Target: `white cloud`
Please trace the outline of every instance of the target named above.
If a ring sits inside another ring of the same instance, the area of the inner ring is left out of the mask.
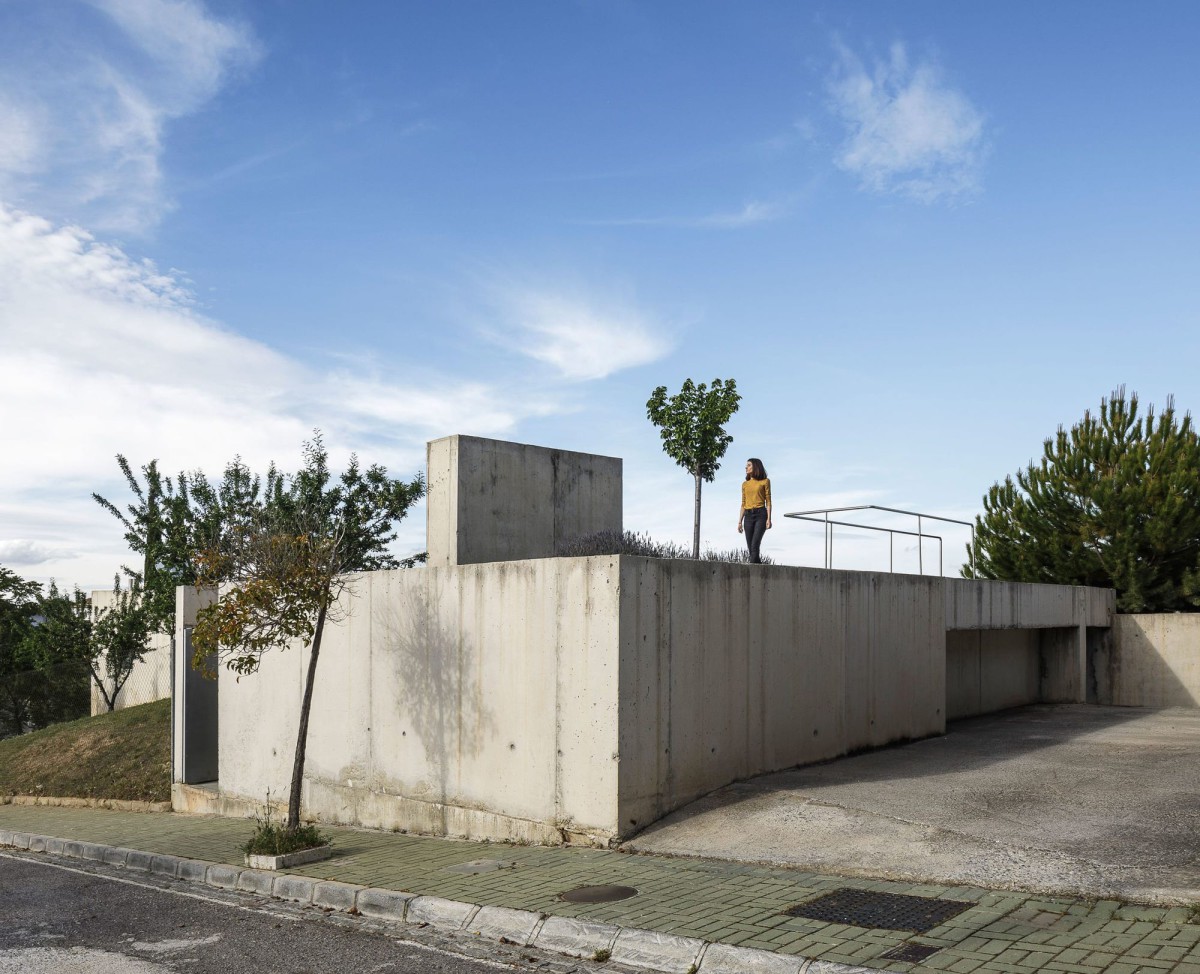
[[[529,357],[550,365],[567,379],[600,379],[620,370],[654,361],[668,353],[672,347],[664,326],[644,311],[609,300],[601,301],[557,291],[518,286],[506,286],[497,291],[497,306],[506,331],[494,337]]]
[[[41,564],[50,560],[60,554],[47,546],[28,539],[15,539],[8,541],[0,541],[0,563],[12,566],[25,566]]]
[[[35,168],[41,155],[43,138],[42,125],[33,110],[17,103],[10,98],[0,94],[0,173],[27,174]]]
[[[847,127],[847,137],[837,158],[838,165],[859,178],[863,187],[875,192],[900,194],[924,202],[969,196],[978,190],[981,166],[986,151],[983,116],[963,93],[947,84],[936,65],[928,61],[911,64],[903,44],[894,43],[886,60],[878,60],[869,68],[849,50],[839,45],[839,62],[829,86],[833,107]]]
[[[739,211],[728,213],[719,213],[697,220],[698,225],[725,228],[737,228],[772,221],[782,217],[788,208],[782,202],[749,201]]]
[[[770,201],[752,200],[745,203],[739,210],[723,211],[699,217],[636,217],[586,221],[588,225],[609,226],[651,226],[691,228],[737,229],[777,220],[788,214],[790,207],[789,201],[781,200]]]
[[[195,311],[189,291],[176,279],[75,227],[62,227],[0,205],[0,421],[4,429],[6,462],[0,466],[0,563],[13,554],[38,567],[41,577],[103,585],[126,555],[117,524],[90,500],[95,489],[115,500],[127,494],[113,457],[122,452],[136,467],[156,457],[167,472],[199,468],[215,476],[236,453],[257,469],[274,459],[287,469],[298,461],[300,444],[319,426],[341,459],[352,449],[405,477],[423,468],[425,440],[455,432],[504,436],[525,416],[545,414],[554,405],[523,387],[469,381],[437,374],[339,361],[315,367],[230,332]]]
[[[248,28],[214,19],[199,0],[90,0],[89,4],[42,9],[37,17],[14,12],[2,23],[0,53],[0,196],[41,212],[52,212],[106,230],[141,233],[155,224],[171,205],[163,190],[159,164],[164,128],[170,121],[193,112],[215,95],[233,71],[255,62],[261,51]],[[48,29],[55,34],[53,46],[40,42]]]

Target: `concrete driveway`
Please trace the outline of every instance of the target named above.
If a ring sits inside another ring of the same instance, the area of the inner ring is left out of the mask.
[[[737,783],[722,789],[673,814],[626,844],[625,849],[777,864],[839,874],[987,886],[1150,902],[1200,901],[1200,710],[1149,710],[1081,705],[1042,705],[953,723],[947,735]]]

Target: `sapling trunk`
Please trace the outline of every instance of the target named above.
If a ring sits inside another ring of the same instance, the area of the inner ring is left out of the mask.
[[[296,829],[299,825],[301,794],[310,710],[315,676],[328,604],[328,594],[319,609],[315,626],[301,710],[291,783],[286,828],[290,830]]]
[[[693,553],[694,558],[699,559],[700,555],[700,534],[701,512],[701,491],[702,479],[700,474],[694,475],[695,485],[694,524]]]

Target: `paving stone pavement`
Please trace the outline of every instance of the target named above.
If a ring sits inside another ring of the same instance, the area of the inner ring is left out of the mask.
[[[664,938],[615,936],[613,957],[670,948],[674,937],[773,952],[782,960],[814,959],[810,972],[858,969],[941,971],[988,974],[1045,971],[1073,974],[1200,973],[1200,917],[1192,909],[1139,906],[1113,900],[1087,901],[968,886],[940,886],[853,878],[729,862],[630,854],[611,850],[512,846],[332,827],[335,857],[286,872],[332,883],[324,888],[335,902],[344,884],[405,892],[426,898],[569,918],[578,929],[646,931]],[[0,806],[0,846],[7,831],[136,850],[151,857],[170,856],[243,867],[239,847],[252,829],[246,820],[77,808]],[[923,934],[829,923],[785,915],[787,908],[842,887],[970,902],[970,908]],[[558,895],[579,885],[632,885],[639,895],[607,904],[580,904],[561,901]],[[743,955],[722,949],[700,954],[699,970],[763,970],[764,955]],[[920,964],[888,960],[882,955],[906,943],[938,948]],[[518,917],[503,910],[470,911],[463,929]],[[414,901],[422,909],[454,913],[457,906],[430,899]]]

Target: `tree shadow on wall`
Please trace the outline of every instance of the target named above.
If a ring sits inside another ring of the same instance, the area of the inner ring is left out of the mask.
[[[478,756],[496,723],[493,712],[485,705],[477,641],[461,629],[456,605],[447,613],[441,598],[430,593],[435,581],[427,570],[401,573],[389,586],[386,606],[378,615],[383,631],[402,740],[417,737],[425,757],[424,781],[409,757],[411,746],[389,747],[386,741],[376,745],[400,758],[390,763],[393,771],[407,785],[402,792],[404,797],[437,806],[437,821],[443,833],[449,832],[447,805],[472,806],[475,802],[459,794],[463,764]]]

